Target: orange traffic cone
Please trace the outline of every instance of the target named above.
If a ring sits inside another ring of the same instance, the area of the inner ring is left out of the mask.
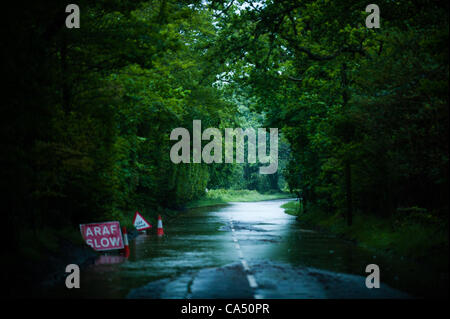
[[[159,214],[158,216],[157,233],[158,236],[163,236],[164,234],[162,222],[161,216]]]
[[[124,244],[124,248],[123,253],[124,257],[128,258],[130,254],[130,252],[128,240],[127,231],[125,225],[123,228],[122,226],[123,238]]]

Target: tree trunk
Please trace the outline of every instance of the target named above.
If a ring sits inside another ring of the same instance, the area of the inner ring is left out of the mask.
[[[352,189],[351,180],[351,165],[350,160],[348,154],[344,154],[347,158],[344,161],[345,186],[346,196],[346,209],[347,225],[351,226],[353,217]],[[346,62],[342,64],[341,77],[342,94],[344,111],[346,111],[349,99],[350,99],[350,95],[348,91],[348,81],[346,72],[347,68]]]
[[[345,164],[345,176],[346,192],[347,212],[347,225],[350,226],[352,225],[353,213],[352,195],[351,174],[351,168],[350,161],[346,159]]]

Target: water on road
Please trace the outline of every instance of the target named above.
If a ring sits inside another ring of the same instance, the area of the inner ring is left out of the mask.
[[[395,274],[383,260],[349,242],[344,241],[329,235],[301,228],[294,216],[287,215],[281,207],[288,200],[273,200],[258,202],[240,202],[218,207],[209,207],[190,210],[169,221],[164,222],[164,237],[159,238],[154,234],[139,236],[130,243],[131,254],[128,259],[118,256],[100,256],[95,263],[81,271],[81,289],[62,292],[71,296],[93,298],[277,298],[378,298],[405,297],[406,295],[389,287],[383,279],[388,279],[395,287]],[[381,272],[381,289],[367,289],[365,283],[365,267],[373,263],[379,265]],[[384,276],[387,268],[389,274]]]

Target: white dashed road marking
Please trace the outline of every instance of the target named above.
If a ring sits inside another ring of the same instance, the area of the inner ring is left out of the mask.
[[[249,266],[244,258],[241,248],[236,237],[235,236],[235,230],[233,225],[233,221],[230,217],[230,221],[231,231],[233,232],[232,236],[233,240],[235,243],[235,248],[237,249],[241,263],[244,269],[244,270],[247,274],[246,276],[250,287],[254,289],[259,287],[253,275],[249,274],[250,270]],[[254,298],[257,299],[263,299],[262,295],[254,294]]]
[[[243,258],[241,261],[241,262],[245,271],[248,271],[246,272],[250,271],[250,269],[247,263]]]
[[[253,275],[247,275],[247,277],[249,284],[251,288],[257,288],[258,286],[255,279]]]

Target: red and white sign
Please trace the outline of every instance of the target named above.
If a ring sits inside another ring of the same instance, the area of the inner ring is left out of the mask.
[[[138,212],[136,212],[134,217],[133,224],[136,229],[140,231],[143,230],[148,229],[152,227],[150,223]]]
[[[80,229],[83,237],[87,244],[97,251],[102,251],[119,249],[123,249],[124,245],[122,237],[122,234],[119,222],[114,221],[112,222],[95,223],[87,224],[81,224]]]

